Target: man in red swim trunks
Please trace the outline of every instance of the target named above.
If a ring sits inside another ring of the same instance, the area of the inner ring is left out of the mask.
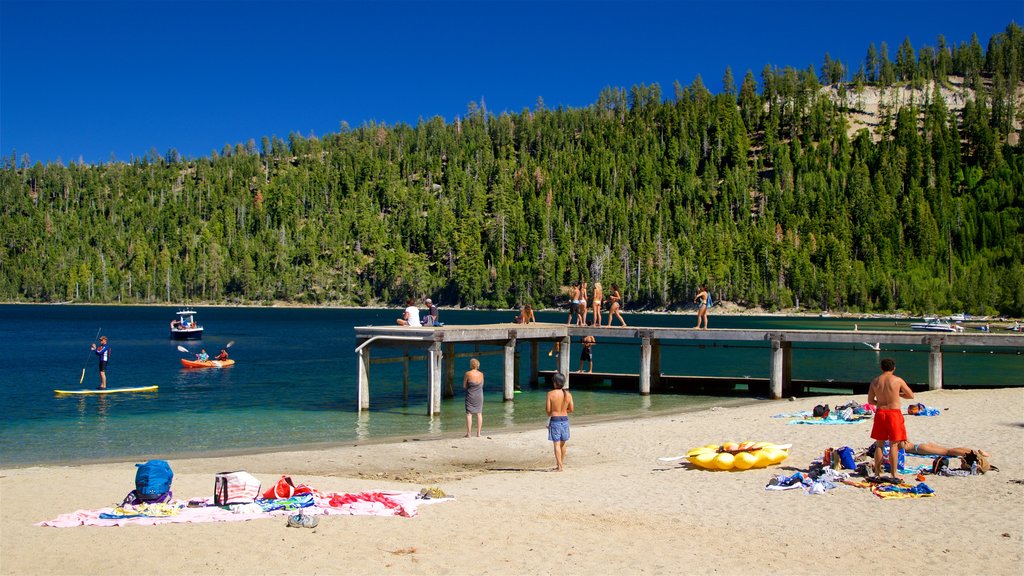
[[[883,447],[886,441],[890,441],[889,460],[894,482],[902,482],[898,475],[898,451],[903,448],[907,440],[907,434],[903,417],[900,398],[914,399],[913,392],[902,378],[895,375],[895,362],[890,358],[883,358],[880,365],[882,373],[871,382],[868,393],[868,402],[877,406],[871,436],[875,441],[875,448],[873,469],[875,476],[881,476]]]

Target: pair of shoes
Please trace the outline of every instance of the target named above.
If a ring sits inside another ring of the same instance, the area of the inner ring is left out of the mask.
[[[289,517],[287,523],[287,527],[300,527],[313,528],[318,525],[318,517],[316,516],[305,515],[300,513]]]

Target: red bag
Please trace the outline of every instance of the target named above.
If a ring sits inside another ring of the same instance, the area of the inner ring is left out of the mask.
[[[289,498],[296,495],[307,494],[312,492],[311,488],[305,485],[295,486],[291,478],[286,475],[282,475],[279,481],[273,486],[263,493],[263,499],[282,499]]]

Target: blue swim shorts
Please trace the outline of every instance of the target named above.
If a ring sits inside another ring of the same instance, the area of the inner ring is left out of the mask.
[[[551,417],[548,428],[548,440],[554,442],[563,441],[568,441],[570,437],[569,419],[565,416],[554,416],[556,417]]]

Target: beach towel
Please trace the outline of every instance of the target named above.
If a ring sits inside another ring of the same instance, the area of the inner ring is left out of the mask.
[[[870,420],[871,416],[861,415],[853,415],[848,419],[842,419],[807,417],[792,420],[788,422],[789,425],[798,424],[821,425],[836,425],[855,424]]]
[[[919,498],[935,496],[934,490],[926,484],[922,482],[914,486],[905,483],[897,484],[890,484],[848,480],[844,480],[843,483],[851,486],[870,489],[871,492],[880,498],[885,499]]]
[[[883,499],[921,498],[934,496],[934,491],[926,484],[922,482],[914,486],[906,484],[877,484],[871,487],[872,493]]]
[[[37,523],[36,526],[56,527],[60,528],[82,526],[121,526],[132,525],[149,526],[161,524],[180,523],[236,522],[290,515],[294,513],[294,508],[283,507],[256,513],[251,504],[228,507],[212,506],[213,499],[208,497],[189,500],[190,506],[178,502],[154,506],[175,506],[176,512],[165,516],[140,514],[137,506],[135,510],[123,509],[119,512],[116,507],[77,511],[61,515],[53,519]],[[423,499],[418,492],[404,492],[381,491],[356,494],[330,494],[323,498],[311,494],[284,500],[299,504],[312,497],[313,506],[300,506],[306,515],[364,515],[413,517],[417,515],[419,506],[449,501],[452,497]],[[332,506],[331,500],[336,497],[337,506]],[[157,508],[147,508],[154,514]]]

